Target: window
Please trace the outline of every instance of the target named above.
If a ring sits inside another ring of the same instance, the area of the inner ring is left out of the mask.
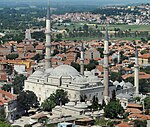
[[[91,54],[91,59],[95,58],[93,56],[93,51]]]

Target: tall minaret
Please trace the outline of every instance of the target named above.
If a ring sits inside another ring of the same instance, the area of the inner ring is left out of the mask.
[[[135,61],[134,70],[134,84],[136,88],[135,94],[138,95],[139,93],[139,69],[138,56],[138,50],[136,45]]]
[[[109,56],[109,45],[108,30],[106,26],[105,40],[104,43],[104,53],[103,51],[104,55],[104,66],[103,64],[104,70],[104,100],[107,105],[109,101],[109,65],[108,64],[109,60],[108,62]]]
[[[80,71],[81,75],[84,75],[84,50],[83,41],[82,43],[80,57]]]
[[[49,2],[47,10],[46,26],[46,32],[45,30],[46,38],[46,42],[45,46],[46,48],[45,63],[45,69],[47,69],[51,67],[52,67],[51,58],[51,25],[50,10],[50,0],[49,1]]]

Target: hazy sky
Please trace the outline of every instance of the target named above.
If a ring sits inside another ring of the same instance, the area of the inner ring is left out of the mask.
[[[150,0],[50,0],[52,3],[57,3],[57,4],[61,3],[70,4],[86,4],[84,5],[89,4],[96,4],[94,5],[101,4],[126,4],[141,3],[150,3]],[[41,2],[46,3],[48,0],[0,0],[0,2],[25,2],[32,3],[30,2],[39,3],[37,2],[43,3]]]

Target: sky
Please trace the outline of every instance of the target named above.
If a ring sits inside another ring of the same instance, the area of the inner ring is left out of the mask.
[[[150,3],[150,0],[50,0],[53,4],[60,4],[62,3],[67,5],[68,4],[73,4],[78,5],[82,4],[87,5],[85,4],[90,5],[105,5],[120,4],[126,4],[141,3]],[[0,0],[0,2],[18,2],[16,3],[21,2],[29,2],[27,3],[31,2],[30,3],[34,2],[35,3],[40,3],[38,2],[42,3],[46,3],[48,0]]]

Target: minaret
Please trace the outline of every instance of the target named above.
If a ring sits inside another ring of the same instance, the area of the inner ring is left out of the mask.
[[[120,62],[120,51],[118,51],[117,57],[118,65]]]
[[[138,56],[138,50],[136,45],[135,61],[134,70],[134,84],[136,88],[135,94],[138,95],[139,93],[139,69]]]
[[[83,41],[82,43],[80,57],[80,71],[81,75],[84,75],[84,50]]]
[[[109,43],[108,34],[108,30],[106,26],[105,40],[104,43],[104,53],[103,51],[104,55],[104,66],[103,64],[104,70],[104,100],[107,105],[109,101],[109,65],[108,64],[109,60],[108,62],[109,54]]]
[[[49,3],[47,11],[46,26],[46,32],[45,30],[46,38],[46,42],[45,47],[46,47],[45,62],[45,69],[47,69],[51,67],[52,67],[51,58],[51,26],[50,11],[50,0]]]
[[[25,34],[25,39],[27,40],[31,40],[31,30],[30,29],[26,29]]]

